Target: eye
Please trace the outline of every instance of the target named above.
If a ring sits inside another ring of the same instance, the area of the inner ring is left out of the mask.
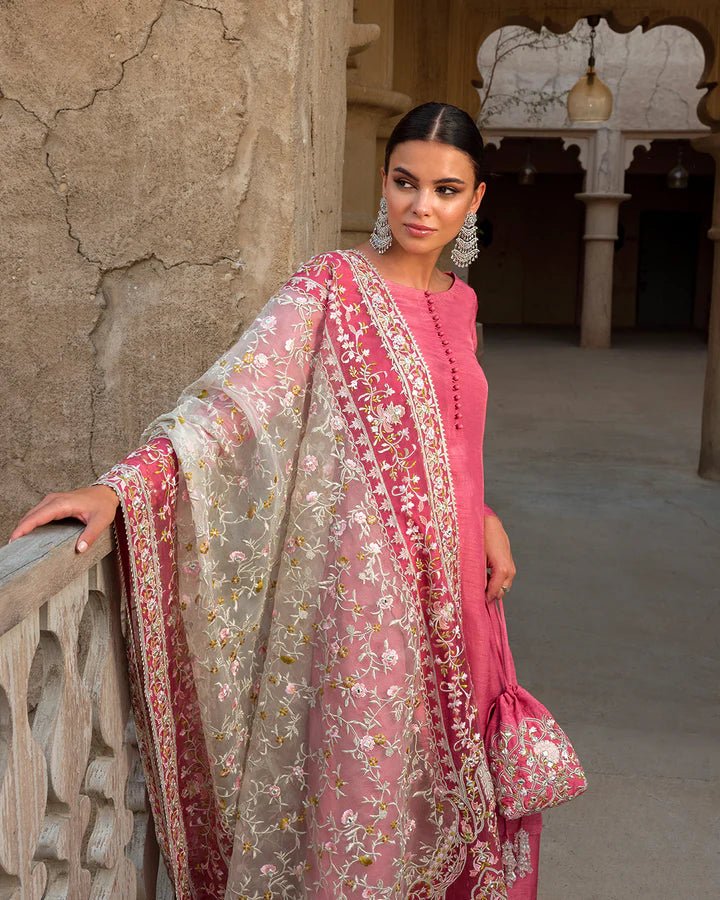
[[[448,186],[442,186],[438,188],[438,190],[443,191],[448,191],[450,196],[451,195],[459,192],[455,189]]]
[[[396,178],[394,180],[397,185],[400,186],[408,184],[412,184],[406,180],[402,178]]]

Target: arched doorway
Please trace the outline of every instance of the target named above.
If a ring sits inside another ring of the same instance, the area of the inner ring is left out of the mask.
[[[712,223],[707,235],[715,242],[708,335],[708,356],[704,389],[700,455],[697,472],[704,478],[720,480],[720,248],[720,94],[720,13],[714,0],[696,4],[690,16],[686,4],[678,2],[649,3],[628,9],[614,3],[609,9],[599,10],[591,4],[579,2],[549,7],[529,0],[507,4],[491,0],[458,0],[444,4],[437,0],[394,0],[393,86],[411,96],[414,104],[437,98],[453,103],[476,115],[478,111],[476,61],[478,50],[487,37],[504,26],[521,25],[536,31],[544,27],[555,33],[569,32],[579,20],[600,11],[613,30],[622,33],[641,27],[644,31],[663,24],[680,25],[698,38],[705,54],[705,66],[697,86],[702,92],[697,108],[700,121],[711,129],[710,133],[693,141],[694,149],[711,155],[715,162],[715,183]],[[586,200],[593,208],[593,218],[587,233],[591,240],[601,236],[607,221],[617,224],[617,208],[613,214],[610,202],[597,204],[590,195]],[[611,201],[616,204],[625,199],[619,193]]]
[[[470,269],[468,281],[476,290],[479,300],[479,320],[485,325],[522,326],[567,328],[570,340],[579,328],[581,288],[583,208],[574,195],[582,190],[584,174],[576,145],[565,149],[562,138],[528,133],[527,135],[485,136],[488,189],[481,210],[480,219],[490,231],[481,256]],[[530,165],[537,173],[523,178],[524,168]]]

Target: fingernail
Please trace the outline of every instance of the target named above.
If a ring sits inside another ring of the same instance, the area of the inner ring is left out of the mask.
[[[86,550],[88,546],[86,542],[81,540],[78,544],[77,547],[78,552],[82,553]]]

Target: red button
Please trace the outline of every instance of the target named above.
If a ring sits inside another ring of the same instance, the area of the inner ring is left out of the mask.
[[[456,422],[455,425],[456,429],[462,429],[463,427],[463,423],[459,422]]]

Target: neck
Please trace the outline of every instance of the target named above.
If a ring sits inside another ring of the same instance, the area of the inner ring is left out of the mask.
[[[371,260],[381,274],[389,279],[423,291],[430,290],[435,286],[437,262],[442,250],[437,250],[424,254],[409,254],[395,242],[384,254],[379,254],[368,241],[356,247]]]

